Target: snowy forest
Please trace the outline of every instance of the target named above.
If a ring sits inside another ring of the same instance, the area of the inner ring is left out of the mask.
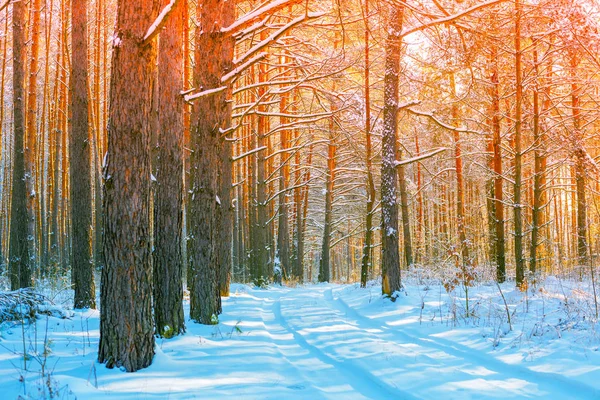
[[[193,398],[292,399],[491,399],[495,398],[600,399],[600,332],[598,280],[600,253],[600,2],[589,0],[0,0],[0,397],[8,399],[189,399]]]

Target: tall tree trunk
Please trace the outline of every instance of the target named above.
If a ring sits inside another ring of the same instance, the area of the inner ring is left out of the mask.
[[[407,268],[413,265],[413,259],[412,238],[410,226],[409,202],[408,197],[408,191],[404,165],[400,165],[398,168],[398,184],[400,195],[401,216],[403,233],[403,244],[404,256]],[[402,159],[402,153],[399,147],[397,145],[397,160]]]
[[[190,239],[188,243],[190,278],[190,315],[193,320],[205,324],[213,323],[221,308],[219,288],[219,246],[217,241],[221,240],[222,214],[218,209],[220,189],[219,178],[224,149],[221,131],[229,126],[230,112],[226,91],[199,98],[194,104],[192,114],[191,145],[192,151],[190,163],[190,186],[188,201],[188,231]],[[232,59],[227,59],[229,42],[226,36],[221,32],[221,28],[228,26],[228,20],[232,14],[234,5],[230,2],[222,2],[218,0],[206,0],[198,3],[197,14],[200,18],[200,25],[196,32],[196,47],[194,77],[195,88],[217,88],[222,86],[221,78],[231,66]]]
[[[460,135],[458,129],[454,129],[453,133],[456,182],[456,204],[457,226],[459,241],[459,247],[462,258],[462,265],[465,267],[470,264],[469,251],[465,230],[465,213],[464,206],[465,202],[464,195],[464,188],[463,165],[461,148]],[[450,74],[450,84],[453,98],[452,111],[452,120],[455,127],[459,127],[459,113],[457,101],[455,78],[454,73]]]
[[[277,246],[276,264],[278,261],[281,272],[281,277],[286,278],[290,275],[290,244],[288,220],[287,188],[289,184],[289,179],[290,171],[287,148],[289,147],[289,142],[290,132],[287,128],[280,131],[280,143],[281,149],[280,156],[279,176],[278,215]],[[283,126],[288,123],[286,115],[288,103],[288,93],[284,92],[281,96],[280,103],[280,111],[281,115],[279,124]],[[281,57],[281,63],[285,69],[288,60],[285,55]]]
[[[546,160],[545,133],[541,130],[540,121],[539,80],[539,65],[537,49],[534,47],[533,56],[534,70],[533,109],[533,128],[534,150],[534,178],[533,197],[532,220],[530,254],[530,271],[535,274],[538,268],[538,248],[540,245],[540,232],[545,224],[545,214],[543,209],[546,198],[545,194],[546,174],[545,168]]]
[[[404,6],[396,5],[390,7],[389,18],[387,22],[388,28],[388,35],[386,41],[385,74],[384,79],[384,117],[382,146],[381,197],[382,219],[382,290],[383,294],[394,297],[395,293],[401,289],[401,279],[399,253],[398,210],[397,197],[398,177],[396,169],[399,90],[399,82],[401,46],[402,41],[400,36],[403,23]]]
[[[496,266],[496,274],[497,280],[500,284],[506,280],[504,218],[503,185],[502,152],[500,117],[500,100],[498,70],[498,56],[497,49],[494,44],[492,48],[491,63],[492,67],[491,76],[491,101],[492,143],[493,153],[492,160],[494,175],[494,190],[493,194],[495,231],[494,238],[494,258]]]
[[[522,66],[521,37],[521,7],[520,0],[515,0],[515,9],[516,13],[515,26],[515,63],[516,85],[515,124],[514,149],[515,155],[513,195],[514,225],[514,243],[516,274],[516,284],[519,285],[523,282],[525,269],[523,254],[523,231],[521,195],[522,167],[521,133],[522,115],[522,93],[523,89],[522,80]]]
[[[72,0],[72,54],[70,88],[71,123],[70,128],[70,175],[71,183],[70,187],[72,200],[71,213],[73,246],[72,251],[72,279],[74,286],[74,307],[79,308],[95,308],[95,291],[92,258],[92,219],[91,178],[90,163],[91,155],[90,136],[88,130],[88,95],[87,86],[88,82],[87,63],[87,0]]]
[[[255,284],[262,285],[270,279],[272,266],[269,259],[269,235],[267,195],[267,172],[266,151],[263,150],[256,153],[256,192],[255,233],[253,239],[253,261],[255,273],[253,277]],[[267,107],[263,104],[259,104],[257,108],[261,114],[258,116],[256,138],[256,148],[267,147],[268,117],[263,114],[267,112]],[[258,72],[259,82],[266,82],[268,78],[267,67],[266,63],[260,63],[258,67]],[[266,89],[263,84],[258,91],[258,98],[261,98],[266,93]],[[266,40],[266,32],[261,32],[260,40]]]
[[[11,286],[12,290],[32,286],[32,277],[30,251],[28,241],[28,218],[26,196],[24,145],[25,128],[24,85],[24,72],[26,56],[25,41],[25,12],[26,2],[12,2],[13,12],[13,125],[14,129],[12,193],[11,198],[10,243],[9,256],[9,266]]]
[[[321,251],[321,257],[318,278],[318,282],[329,282],[331,278],[331,272],[330,243],[331,237],[333,209],[332,210],[336,162],[335,124],[334,120],[335,116],[330,116],[328,151],[325,193],[325,217]],[[331,107],[333,113],[335,107]]]
[[[30,267],[37,270],[38,256],[38,250],[36,240],[37,236],[36,229],[37,209],[39,196],[36,185],[37,173],[37,162],[38,140],[37,89],[37,79],[39,60],[39,48],[41,24],[40,21],[40,0],[33,0],[30,2],[31,44],[30,51],[29,76],[27,88],[27,100],[25,144],[25,173],[27,196],[28,232],[28,237],[30,256]]]
[[[233,168],[233,157],[232,137],[230,132],[228,135],[221,135],[220,140],[221,148],[219,162],[219,199],[218,204],[219,236],[217,244],[218,258],[218,282],[220,296],[229,296],[229,290],[231,278],[232,264],[233,209],[232,202]],[[223,42],[222,65],[223,73],[230,72],[233,67],[233,61],[235,45],[235,39],[228,35]],[[222,129],[229,132],[232,122],[232,102],[228,100],[232,99],[232,88],[229,84],[226,94],[227,101],[223,113]],[[228,26],[235,21],[235,7],[225,7],[223,11],[223,26]]]
[[[584,148],[582,126],[580,93],[581,89],[578,82],[577,71],[577,55],[571,53],[570,58],[571,98],[571,105],[573,122],[572,145],[574,149],[575,167],[574,165],[576,204],[576,226],[578,266],[584,266],[589,264],[588,249],[588,242],[586,187],[586,153]]]
[[[375,200],[375,188],[373,176],[372,157],[371,128],[370,80],[370,75],[369,30],[368,24],[369,10],[369,0],[365,0],[364,12],[365,34],[365,49],[364,53],[365,67],[364,73],[365,77],[364,87],[365,91],[365,134],[366,138],[365,157],[367,172],[367,196],[365,226],[365,236],[361,264],[361,287],[366,288],[369,272],[372,268],[373,261],[371,256],[372,254],[373,230],[373,211]]]
[[[184,86],[183,79],[183,54],[184,26],[187,22],[184,17],[187,1],[179,0],[173,8],[159,39],[158,70],[158,164],[155,169],[157,183],[155,191],[154,218],[154,250],[153,254],[154,300],[154,318],[157,335],[168,338],[185,332],[183,305],[183,266],[182,249],[183,157],[184,103],[180,93]]]
[[[8,192],[8,188],[6,182],[8,168],[6,155],[3,151],[5,137],[3,128],[5,107],[0,107],[0,162],[3,166],[2,171],[2,175],[0,175],[0,179],[2,183],[0,198],[0,215],[2,216],[0,219],[0,265],[3,269],[5,265],[4,250],[4,240],[6,239],[5,230],[8,225],[7,221],[5,219],[8,213],[6,206],[6,198],[9,197]],[[5,18],[2,31],[0,34],[0,45],[2,49],[1,62],[0,85],[0,99],[4,99],[7,61],[8,36],[9,26],[9,19]]]
[[[98,359],[109,367],[122,367],[131,372],[150,366],[154,353],[154,326],[152,318],[152,268],[150,218],[150,183],[151,179],[150,138],[150,119],[157,53],[154,41],[144,43],[143,38],[156,17],[159,4],[158,0],[144,0],[133,2],[125,0],[119,0],[115,33],[112,41],[113,49],[107,153],[104,174],[104,237],[103,246],[105,265],[102,271],[100,335]]]

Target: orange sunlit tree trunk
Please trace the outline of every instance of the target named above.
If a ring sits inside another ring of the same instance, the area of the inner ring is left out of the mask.
[[[25,109],[24,105],[25,93],[24,83],[26,51],[25,34],[25,2],[12,2],[13,12],[13,128],[14,132],[12,193],[10,231],[9,265],[11,288],[13,290],[24,287],[32,286],[32,277],[30,253],[28,242],[28,220],[26,194],[24,145],[25,127]]]
[[[158,73],[158,164],[155,169],[157,182],[155,192],[154,215],[153,288],[154,317],[157,335],[168,338],[185,332],[183,305],[183,267],[182,244],[183,204],[183,145],[184,123],[184,102],[180,93],[184,86],[183,77],[184,60],[183,55],[184,25],[188,23],[184,16],[188,1],[178,0],[159,38]]]
[[[104,169],[104,233],[103,248],[105,265],[102,271],[100,333],[98,360],[109,368],[121,367],[130,372],[145,368],[152,363],[154,352],[154,326],[152,318],[152,275],[150,215],[150,183],[151,179],[150,150],[150,118],[153,89],[155,84],[156,46],[153,40],[144,40],[158,12],[159,0],[130,1],[118,0],[116,31],[112,39],[113,50],[107,151]]]

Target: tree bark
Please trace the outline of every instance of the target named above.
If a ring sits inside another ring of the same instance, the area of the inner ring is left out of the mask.
[[[491,79],[492,86],[491,91],[491,100],[492,144],[493,151],[492,162],[494,175],[493,180],[494,189],[493,191],[494,213],[494,221],[495,227],[493,249],[494,247],[494,259],[496,266],[496,275],[498,283],[502,283],[506,280],[504,219],[503,186],[502,151],[500,117],[500,102],[498,72],[498,57],[497,48],[492,46],[491,66],[492,64]]]
[[[388,23],[388,35],[386,41],[386,54],[385,59],[383,129],[382,147],[381,196],[382,220],[382,290],[383,294],[394,297],[395,293],[401,289],[401,279],[399,254],[398,209],[397,198],[398,178],[396,167],[398,116],[400,59],[402,41],[400,36],[403,22],[404,6],[391,6]]]
[[[72,202],[71,213],[72,235],[73,240],[72,251],[72,279],[74,287],[74,308],[95,308],[95,290],[92,257],[92,224],[91,173],[90,169],[91,149],[88,128],[88,95],[87,86],[88,82],[87,63],[87,0],[72,0],[72,54],[70,87],[71,95],[70,99],[71,111],[70,140],[70,191]]]
[[[286,191],[289,184],[289,180],[290,170],[287,150],[289,146],[290,131],[286,129],[282,129],[280,133],[280,144],[281,148],[279,174],[278,217],[277,244],[277,252],[276,259],[281,270],[281,277],[287,279],[291,272],[290,267],[290,244],[288,220],[288,208],[287,195]],[[281,94],[280,105],[280,112],[282,115],[280,118],[280,125],[285,125],[288,121],[284,115],[287,111],[288,99],[288,92]],[[281,63],[285,69],[288,60],[286,56],[282,56]]]
[[[233,211],[232,200],[233,170],[232,151],[232,135],[220,136],[222,148],[219,161],[219,195],[220,201],[218,202],[219,236],[217,247],[219,264],[218,281],[220,296],[229,296],[229,290],[231,278],[232,264]],[[233,37],[225,37],[223,44],[223,73],[229,72],[233,67],[235,41]],[[222,129],[230,129],[232,121],[232,101],[227,101],[224,111]],[[223,26],[228,26],[235,21],[235,7],[225,7],[223,13]],[[230,84],[226,93],[226,99],[230,100],[232,97]]]
[[[226,93],[220,92],[213,95],[200,98],[194,104],[192,114],[192,125],[190,142],[192,151],[190,162],[190,187],[188,201],[188,234],[190,238],[188,242],[190,302],[190,316],[194,321],[205,324],[213,324],[221,308],[219,288],[219,245],[222,216],[218,206],[220,190],[219,179],[221,158],[224,151],[221,130],[226,128],[230,117],[230,109],[227,102]],[[227,26],[227,18],[232,14],[233,4],[216,0],[206,0],[198,3],[197,15],[201,17],[196,33],[196,44],[194,82],[196,88],[216,88],[222,86],[221,79],[231,64],[231,59],[226,59],[228,43],[226,36],[221,32],[221,28]]]
[[[14,138],[13,170],[11,204],[9,266],[11,286],[12,290],[32,286],[32,276],[29,244],[28,243],[28,216],[27,212],[24,147],[25,123],[25,113],[24,100],[25,96],[24,83],[26,51],[25,46],[25,12],[26,2],[13,2],[13,116]]]
[[[588,248],[588,242],[586,187],[586,154],[583,145],[583,139],[580,97],[581,93],[580,85],[577,81],[577,65],[578,63],[576,54],[570,54],[571,101],[571,105],[573,122],[572,145],[574,149],[574,161],[576,204],[576,223],[577,245],[577,254],[579,266],[589,265]]]
[[[373,211],[375,200],[375,188],[372,167],[371,119],[370,88],[370,65],[369,38],[370,34],[368,25],[369,5],[369,0],[365,0],[364,14],[365,32],[365,49],[364,53],[365,67],[364,75],[365,101],[365,134],[366,138],[365,153],[365,157],[367,172],[367,196],[365,226],[365,236],[361,264],[361,287],[366,287],[369,273],[372,269],[372,262],[373,222]]]
[[[321,250],[321,258],[319,267],[318,282],[329,282],[331,278],[331,272],[330,245],[332,225],[333,209],[333,197],[336,162],[336,148],[334,128],[335,124],[334,119],[332,115],[329,127],[329,134],[328,151],[325,192],[325,216],[324,227]]]
[[[514,225],[514,243],[516,275],[516,286],[520,285],[524,279],[525,268],[523,254],[523,230],[521,197],[522,165],[521,135],[522,113],[522,93],[523,89],[522,80],[522,68],[521,37],[521,7],[520,0],[515,0],[515,9],[516,13],[515,26],[515,63],[516,85],[515,124],[514,149],[515,155],[513,195]]]
[[[151,133],[150,118],[156,66],[156,46],[154,42],[144,43],[143,38],[157,15],[159,0],[126,1],[119,0],[115,33],[112,40],[113,47],[107,153],[104,174],[104,237],[103,246],[105,265],[102,271],[101,298],[100,339],[98,359],[109,368],[121,367],[130,372],[150,366],[154,353],[154,326],[152,318],[152,268],[150,218],[150,188],[151,174],[150,143]]]
[[[154,318],[156,335],[169,338],[185,332],[183,305],[183,258],[182,253],[183,193],[183,144],[184,122],[184,103],[180,92],[184,86],[183,77],[183,54],[184,26],[187,22],[184,17],[187,2],[179,0],[174,7],[159,38],[158,69],[158,164],[156,168],[156,181],[154,212],[154,250],[153,254],[154,300]]]
[[[463,166],[461,146],[460,138],[460,134],[458,130],[454,128],[453,133],[456,182],[456,203],[457,225],[459,240],[459,248],[462,259],[463,268],[470,264],[469,251],[465,229],[465,210]],[[452,120],[455,127],[459,127],[459,113],[457,101],[455,78],[454,73],[450,74],[450,84],[453,98],[452,111]]]
[[[40,0],[34,0],[30,2],[29,8],[31,28],[30,49],[30,60],[28,72],[27,99],[26,105],[27,109],[26,113],[25,152],[25,174],[27,195],[28,233],[28,237],[30,257],[30,266],[33,270],[37,270],[38,263],[39,259],[38,254],[36,225],[39,194],[36,185],[36,180],[38,177],[37,164],[38,140],[37,89],[37,77],[39,65],[39,50],[41,23],[40,22]]]

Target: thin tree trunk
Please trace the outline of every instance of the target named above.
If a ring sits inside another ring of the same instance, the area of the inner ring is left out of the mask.
[[[219,163],[219,199],[218,203],[219,237],[217,242],[218,262],[219,269],[218,276],[219,292],[221,296],[229,296],[232,266],[233,209],[232,202],[233,168],[232,154],[233,150],[231,135],[220,136],[221,146]],[[233,64],[235,41],[234,37],[226,37],[223,43],[222,64],[223,74],[232,70]],[[227,100],[223,116],[222,129],[227,130],[232,126],[232,101]],[[223,11],[223,26],[228,26],[235,21],[235,7],[225,7]],[[232,97],[232,89],[230,84],[226,93],[228,100]]]
[[[365,32],[365,50],[364,54],[365,64],[365,80],[364,84],[365,92],[365,134],[366,138],[365,157],[367,172],[367,196],[365,226],[365,237],[361,265],[361,287],[366,287],[369,274],[373,264],[372,255],[373,229],[373,210],[376,196],[373,176],[372,157],[371,128],[370,74],[369,33],[368,21],[369,11],[369,0],[365,0],[364,14]]]
[[[287,195],[286,190],[289,185],[289,179],[290,171],[287,148],[289,147],[289,141],[290,131],[286,129],[282,129],[280,133],[280,144],[281,148],[279,174],[278,219],[277,242],[277,252],[276,259],[281,270],[281,277],[286,279],[290,274],[290,240],[289,236]],[[280,104],[280,112],[282,115],[280,118],[280,125],[284,126],[288,121],[284,115],[287,111],[288,101],[288,93],[286,92],[281,95]],[[287,69],[287,56],[282,56],[281,64]]]
[[[576,201],[576,220],[577,252],[578,262],[579,266],[589,265],[587,237],[588,239],[587,216],[586,185],[586,154],[583,145],[583,141],[580,95],[580,86],[577,80],[577,59],[575,54],[571,54],[570,64],[571,92],[571,104],[573,123],[573,130],[572,139],[575,150],[575,164],[574,168]]]
[[[465,231],[464,190],[463,166],[461,149],[460,134],[458,130],[454,128],[453,134],[455,162],[456,184],[456,203],[457,225],[459,240],[459,247],[462,258],[462,265],[465,267],[470,264],[469,254],[469,250]],[[457,101],[455,78],[454,73],[450,74],[450,83],[453,99],[452,112],[453,126],[459,127],[459,113]]]
[[[520,285],[524,279],[525,265],[523,255],[523,231],[521,195],[522,167],[521,133],[522,115],[522,93],[523,89],[522,80],[522,68],[521,37],[521,7],[520,0],[515,0],[515,9],[516,13],[515,26],[515,57],[516,93],[514,150],[515,154],[514,163],[514,183],[513,187],[514,233],[515,236],[514,243],[516,274],[516,286]]]
[[[255,274],[253,277],[255,283],[261,286],[269,281],[271,274],[271,267],[269,261],[269,240],[268,211],[266,202],[267,198],[266,165],[266,153],[263,149],[256,154],[256,210],[255,233],[253,239],[253,259]],[[256,147],[261,148],[267,146],[268,117],[261,115],[258,116],[257,139]],[[259,82],[266,82],[268,77],[267,74],[267,64],[261,63],[258,67]],[[258,91],[258,98],[262,97],[266,91],[265,87],[261,86]],[[259,104],[257,108],[259,112],[265,113],[267,110],[265,105]],[[266,32],[261,32],[261,40],[266,40]]]
[[[332,211],[336,161],[336,148],[334,126],[335,128],[334,116],[330,116],[328,151],[325,192],[325,216],[324,227],[321,250],[321,256],[318,279],[319,282],[329,282],[331,278],[331,267],[330,246],[332,223],[333,209]],[[331,107],[333,113],[335,107]]]
[[[500,102],[498,72],[498,59],[497,48],[493,44],[492,51],[491,62],[492,66],[491,79],[492,86],[491,91],[492,137],[493,156],[492,160],[494,175],[494,194],[493,192],[495,229],[494,257],[496,266],[496,275],[498,283],[503,283],[506,278],[505,251],[504,216],[503,190],[502,147],[501,139],[500,112]]]
[[[544,213],[545,193],[545,162],[546,154],[544,133],[540,130],[540,113],[539,90],[539,65],[537,49],[535,47],[533,52],[534,74],[535,81],[533,93],[533,128],[534,150],[534,178],[533,197],[532,220],[530,254],[530,269],[533,274],[537,273],[538,265],[538,252],[540,231],[545,223]]]
[[[35,270],[39,259],[36,240],[37,236],[36,231],[37,208],[38,204],[39,194],[36,187],[37,171],[36,165],[38,146],[38,140],[37,95],[37,78],[39,59],[39,48],[41,24],[40,21],[40,0],[32,0],[30,4],[30,22],[32,28],[30,54],[30,62],[28,72],[29,76],[27,88],[27,100],[25,144],[25,173],[27,196],[28,232],[28,237],[30,256],[30,267]]]

